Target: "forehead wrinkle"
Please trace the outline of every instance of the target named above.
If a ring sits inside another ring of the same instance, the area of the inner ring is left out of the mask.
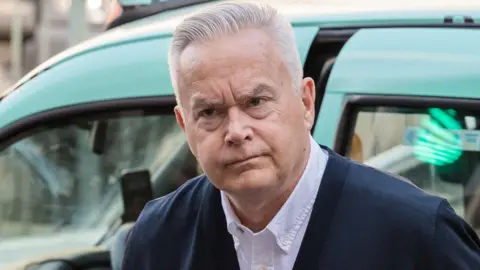
[[[247,69],[258,64],[263,65],[270,63],[270,60],[275,52],[269,49],[267,45],[273,42],[269,39],[264,41],[260,40],[255,44],[251,44],[250,39],[243,50],[251,51],[247,54],[241,53],[239,54],[237,50],[232,48],[238,48],[238,46],[232,45],[232,41],[227,37],[220,38],[210,41],[191,45],[186,49],[182,55],[187,55],[185,63],[192,66],[186,70],[191,73],[195,73],[196,80],[200,80],[204,78],[208,77],[212,74],[227,73],[231,72],[231,70],[240,68],[239,64],[243,65],[247,65]],[[248,49],[252,47],[252,51]]]
[[[191,102],[190,102],[192,110],[196,110],[200,108],[209,107],[214,105],[216,103],[210,99],[205,98],[204,96],[198,95],[193,97],[192,96]]]
[[[183,82],[184,89],[188,89],[190,98],[194,93],[201,92],[205,95],[204,99],[214,101],[213,96],[218,101],[225,101],[230,100],[232,102],[245,93],[248,87],[252,87],[253,80],[256,80],[258,76],[267,75],[268,80],[272,79],[275,86],[270,86],[270,88],[276,88],[283,85],[288,78],[284,77],[285,65],[279,55],[276,46],[266,46],[272,44],[272,40],[269,36],[263,37],[252,43],[251,40],[245,41],[245,35],[241,40],[233,39],[243,44],[246,42],[251,51],[247,49],[248,53],[244,53],[233,50],[233,47],[237,48],[241,44],[236,43],[232,45],[232,39],[226,37],[211,41],[191,44],[184,50],[182,62],[185,76]],[[261,94],[260,92],[251,90],[247,95]],[[193,107],[193,98],[190,102]]]
[[[227,53],[227,55],[219,54],[212,48],[204,46],[194,46],[197,48],[190,48],[184,64],[186,64],[184,71],[192,82],[198,81],[202,81],[208,78],[221,78],[233,75],[235,78],[239,75],[241,77],[254,75],[260,72],[266,72],[273,69],[278,69],[279,63],[274,50],[267,50],[264,46],[252,54],[243,55]],[[237,69],[238,70],[242,71],[241,74],[235,74]]]
[[[190,97],[190,106],[193,108],[197,108],[203,106],[213,105],[222,103],[223,94],[222,90],[218,90],[219,82],[214,80],[206,79],[202,81],[197,81],[192,83],[192,87],[190,89],[191,94]],[[199,87],[199,84],[203,84],[201,83],[206,83],[207,85],[203,87]],[[197,85],[197,87],[194,86]]]
[[[216,104],[224,102],[231,103],[244,102],[253,97],[263,94],[275,95],[275,90],[277,83],[283,84],[283,82],[267,82],[271,80],[268,78],[266,83],[264,78],[259,81],[255,76],[263,72],[263,68],[258,68],[256,66],[250,66],[250,69],[243,68],[244,72],[235,72],[235,67],[232,67],[219,68],[217,72],[209,72],[210,76],[203,78],[196,78],[197,80],[193,81],[188,88],[190,93],[190,104],[192,107],[198,102],[206,105],[216,103]],[[229,68],[231,71],[227,74],[219,71],[224,69]],[[280,78],[278,79],[282,80],[285,78]]]
[[[258,96],[264,94],[268,94],[272,95],[274,94],[274,90],[272,87],[265,83],[258,83],[252,88],[243,93],[241,93],[235,98],[238,100],[242,102],[244,102],[253,97]]]

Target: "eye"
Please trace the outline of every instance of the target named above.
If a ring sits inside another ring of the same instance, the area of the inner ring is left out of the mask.
[[[258,97],[253,97],[255,98],[250,99],[249,104],[249,106],[253,106],[253,107],[261,105],[264,100],[262,98]]]
[[[210,117],[214,115],[215,115],[216,111],[214,108],[209,108],[205,109],[200,112],[200,116],[206,117]]]

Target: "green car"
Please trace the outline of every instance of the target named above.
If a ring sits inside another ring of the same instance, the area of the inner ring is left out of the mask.
[[[202,172],[189,150],[183,132],[177,125],[173,111],[175,100],[167,65],[167,53],[174,27],[186,14],[220,1],[186,1],[125,1],[122,13],[111,21],[106,32],[61,53],[37,67],[0,96],[0,269],[7,269],[14,264],[48,264],[54,269],[67,269],[65,263],[75,265],[75,269],[120,269],[125,235],[134,223],[145,202],[170,192],[186,181]],[[317,141],[358,162],[405,177],[421,188],[448,199],[457,212],[475,228],[480,229],[480,93],[477,89],[480,85],[480,7],[471,1],[450,0],[437,7],[430,5],[418,6],[415,1],[404,1],[396,6],[375,3],[352,1],[352,5],[318,4],[313,1],[263,1],[272,3],[291,19],[305,73],[316,80],[316,120],[312,134]],[[147,2],[149,6],[127,4]]]

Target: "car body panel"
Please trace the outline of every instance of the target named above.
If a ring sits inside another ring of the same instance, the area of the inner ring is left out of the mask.
[[[480,65],[480,52],[477,47],[480,42],[480,29],[415,28],[396,28],[394,29],[363,29],[355,33],[346,44],[337,58],[331,73],[327,87],[327,92],[336,92],[360,94],[437,96],[452,97],[479,98],[480,92],[474,90],[480,83],[478,72]]]
[[[313,136],[316,141],[328,147],[333,148],[333,145],[335,137],[335,132],[343,110],[343,106],[345,98],[345,94],[341,93],[326,93],[323,99],[322,105],[319,112],[317,114],[316,124],[313,132]]]
[[[157,51],[166,51],[169,43],[169,39],[153,39],[148,41],[125,45],[116,46],[106,50],[99,50],[85,54],[81,57],[76,57],[64,62],[58,66],[33,78],[20,89],[9,94],[0,104],[0,127],[24,117],[44,111],[76,104],[106,100],[159,95],[173,95],[167,65],[167,54],[153,53]]]

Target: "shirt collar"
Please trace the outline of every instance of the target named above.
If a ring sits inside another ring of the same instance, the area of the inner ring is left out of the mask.
[[[221,193],[221,201],[223,210],[225,214],[228,232],[233,236],[234,244],[236,250],[239,244],[238,235],[245,232],[249,228],[246,228],[242,225],[234,211],[226,195],[222,190]]]
[[[328,155],[316,142],[310,135],[310,141],[311,149],[309,159],[306,167],[298,183],[286,202],[268,225],[265,230],[269,230],[275,237],[276,243],[284,252],[288,252],[300,228],[307,218],[310,213],[314,203],[325,168],[328,159]],[[254,234],[250,230],[241,224],[232,207],[225,193],[221,190],[221,202],[225,214],[228,232],[234,237],[235,248],[239,246],[238,235],[244,233]]]

